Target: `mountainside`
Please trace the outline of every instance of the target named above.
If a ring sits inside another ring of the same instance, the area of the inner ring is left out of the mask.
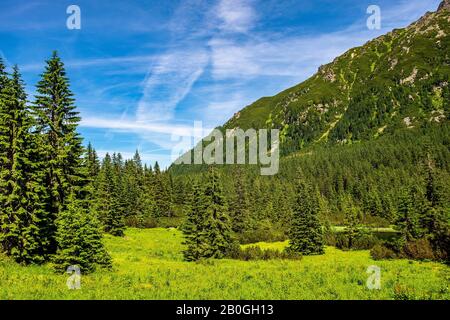
[[[286,155],[312,145],[325,142],[345,144],[373,139],[398,130],[448,121],[450,109],[450,92],[449,88],[450,66],[450,0],[442,1],[438,11],[427,13],[420,19],[406,28],[394,30],[359,47],[351,49],[327,65],[321,66],[316,74],[306,81],[275,96],[263,98],[237,113],[224,126],[224,130],[239,127],[243,129],[277,128],[281,129],[282,154]]]
[[[442,198],[436,206],[450,214],[450,87],[450,0],[445,0],[436,12],[428,13],[405,29],[398,29],[347,52],[330,63],[320,67],[318,72],[308,80],[273,97],[262,98],[234,115],[221,129],[281,128],[281,157],[279,171],[275,176],[261,176],[257,165],[220,165],[222,183],[235,216],[251,221],[241,240],[274,240],[284,234],[291,221],[291,210],[297,206],[295,185],[298,177],[310,182],[316,191],[324,221],[339,224],[344,223],[349,212],[355,209],[362,223],[383,226],[398,223],[398,214],[405,202],[405,194],[415,194],[414,206],[421,207],[420,201],[425,202],[432,184],[438,185]],[[207,178],[202,173],[207,169],[206,165],[172,165],[170,171],[178,188],[176,201],[181,207],[189,195],[192,182],[207,183]]]

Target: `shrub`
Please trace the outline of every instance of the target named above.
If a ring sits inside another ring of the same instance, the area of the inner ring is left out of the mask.
[[[130,216],[125,219],[125,225],[128,227],[141,228],[145,229],[148,228],[155,228],[159,227],[164,228],[176,228],[180,226],[183,219],[182,217],[161,217],[157,218],[151,217],[147,217],[143,218],[135,216]]]
[[[337,233],[332,230],[328,227],[325,227],[324,230],[324,239],[325,245],[330,246],[336,247],[337,241]]]
[[[371,256],[374,260],[390,259],[394,259],[398,257],[396,253],[385,245],[383,244],[377,244],[372,248],[370,252]]]
[[[379,239],[375,236],[372,234],[364,234],[356,239],[355,240],[353,245],[353,249],[360,250],[367,250],[371,249],[376,245],[380,243]]]
[[[156,223],[157,227],[164,228],[178,228],[183,223],[184,219],[183,217],[160,217],[156,219]]]
[[[343,233],[335,233],[334,238],[334,245],[338,248],[342,250],[367,250],[371,249],[376,245],[380,243],[380,240],[376,236],[371,233],[365,232],[361,232],[353,241],[351,249],[349,246],[349,241],[347,236]]]
[[[251,246],[243,249],[241,248],[237,248],[230,253],[229,257],[233,259],[248,261],[251,260],[261,260],[284,259],[299,260],[303,257],[300,254],[286,250],[285,251],[281,251],[274,249],[262,249],[258,246]]]
[[[152,218],[142,218],[135,216],[130,216],[126,218],[125,219],[125,224],[127,227],[142,228],[156,228],[158,225],[156,219]]]
[[[413,288],[410,288],[408,287],[397,283],[397,284],[394,285],[394,299],[397,300],[415,300],[418,298]]]
[[[403,252],[406,257],[411,259],[420,260],[431,260],[435,259],[435,253],[434,255],[433,249],[430,242],[426,239],[417,239],[419,240],[410,241],[406,243],[403,249]]]
[[[257,227],[257,228],[245,231],[241,234],[237,234],[237,238],[240,244],[249,244],[259,242],[269,242],[286,241],[287,237],[284,231],[277,229],[273,227],[269,227],[265,225],[261,225]]]

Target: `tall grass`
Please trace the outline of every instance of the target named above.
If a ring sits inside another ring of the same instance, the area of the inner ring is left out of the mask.
[[[114,271],[102,273],[98,272],[87,276],[82,276],[81,290],[69,290],[66,285],[67,275],[57,275],[47,266],[20,266],[0,254],[0,299],[225,299],[229,300],[240,299],[449,299],[450,268],[442,264],[430,262],[415,262],[406,260],[376,261],[371,259],[368,251],[354,251],[346,252],[330,247],[326,247],[326,254],[321,256],[307,256],[300,260],[283,260],[279,259],[266,261],[210,260],[194,263],[183,262],[182,253],[182,234],[176,229],[128,229],[124,238],[114,238],[106,235],[106,244],[113,258]],[[369,290],[366,286],[368,275],[366,271],[371,264],[381,267],[381,290]],[[283,249],[288,242],[256,244],[264,249]]]

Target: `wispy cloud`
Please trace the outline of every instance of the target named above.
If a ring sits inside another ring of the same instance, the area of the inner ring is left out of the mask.
[[[144,55],[142,56],[128,56],[112,57],[94,58],[90,59],[88,58],[76,60],[71,60],[65,61],[65,66],[72,69],[80,69],[94,67],[100,67],[105,66],[109,67],[114,66],[115,68],[119,68],[124,67],[128,68],[132,65],[141,65],[141,72],[145,72],[146,69],[142,69],[143,67],[148,68],[149,64],[157,60],[160,57],[157,55]],[[25,72],[29,72],[42,71],[44,67],[45,63],[34,63],[32,64],[27,64],[23,65],[21,69]]]
[[[93,128],[99,128],[110,129],[119,131],[140,133],[144,134],[153,133],[164,134],[168,135],[189,136],[193,136],[193,125],[178,125],[172,123],[168,124],[153,122],[148,122],[144,123],[124,118],[119,119],[115,118],[110,119],[102,117],[84,117],[80,124],[82,127]]]
[[[438,6],[442,0],[402,0],[394,4],[385,10],[382,7],[382,15],[383,29],[389,29],[402,27],[406,26],[412,22],[423,16],[426,11],[434,11]]]
[[[253,27],[253,25],[256,19],[256,15],[255,11],[251,5],[251,2],[247,0],[220,0],[218,4],[216,9],[217,13],[217,17],[221,20],[220,24],[220,28],[222,31],[235,32],[246,32]]]
[[[203,111],[203,118],[206,123],[223,123],[225,119],[229,119],[235,112],[239,110],[248,103],[248,97],[246,98],[241,92],[237,92],[226,96],[226,98],[221,94],[211,99]]]
[[[190,91],[196,80],[200,77],[208,63],[208,54],[203,50],[189,50],[185,52],[174,52],[161,56],[151,69],[146,79],[142,97],[139,102],[137,113],[137,122],[158,121],[167,121],[173,119],[174,115],[174,111],[177,106],[186,96]]]

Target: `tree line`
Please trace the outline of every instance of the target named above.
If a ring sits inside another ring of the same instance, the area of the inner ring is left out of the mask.
[[[23,264],[52,262],[57,270],[65,270],[68,266],[78,264],[86,272],[111,267],[111,259],[103,245],[102,236],[103,232],[122,237],[126,227],[153,227],[167,224],[181,228],[185,236],[185,260],[239,256],[239,244],[290,239],[288,251],[294,254],[322,254],[326,243],[351,249],[360,247],[366,232],[365,225],[382,226],[394,225],[401,235],[397,242],[384,244],[378,251],[413,256],[412,250],[428,246],[434,257],[441,259],[448,257],[449,176],[450,130],[447,122],[407,131],[400,131],[370,142],[341,146],[317,146],[282,159],[279,175],[271,177],[261,177],[257,167],[244,165],[228,166],[174,166],[163,172],[156,161],[153,167],[143,164],[137,151],[132,159],[124,159],[120,153],[106,154],[101,160],[90,142],[85,149],[76,128],[80,120],[63,63],[55,51],[48,61],[36,88],[36,96],[29,102],[18,67],[8,73],[4,64],[0,59],[0,244],[5,253]],[[334,239],[330,227],[337,224],[345,226],[344,239]]]
[[[324,231],[324,243],[346,249],[369,249],[379,244],[383,246],[382,251],[393,251],[398,256],[416,257],[423,256],[420,252],[412,253],[415,246],[429,258],[443,260],[449,258],[450,177],[449,173],[450,145],[450,128],[447,121],[440,124],[432,124],[412,129],[402,130],[373,141],[343,146],[317,146],[281,159],[279,175],[271,177],[260,176],[257,167],[248,165],[234,166],[216,166],[219,172],[233,232],[240,243],[252,243],[262,241],[279,241],[293,238],[292,228],[300,209],[306,214],[312,205]],[[196,179],[201,186],[208,182],[205,166],[181,166],[170,167],[176,185],[185,186],[178,189],[183,193],[174,196],[175,201],[186,200],[192,193],[190,182]],[[381,243],[370,227],[393,227],[397,232],[392,234],[389,243]],[[309,195],[300,196],[296,180],[309,185]],[[344,232],[335,232],[332,226],[341,226]],[[308,206],[301,205],[308,202]]]

